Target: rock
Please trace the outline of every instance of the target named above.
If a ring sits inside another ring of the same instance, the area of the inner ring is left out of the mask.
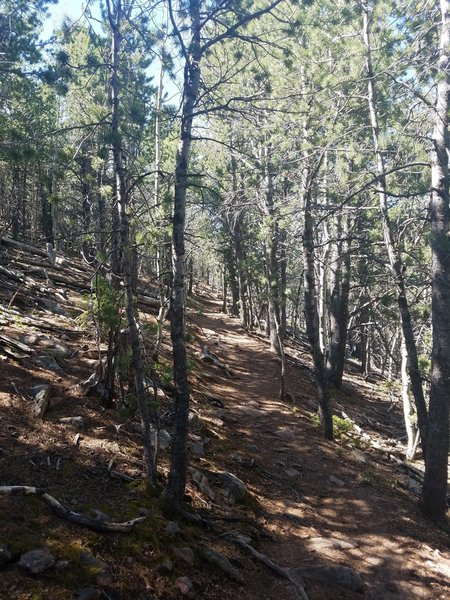
[[[60,560],[56,562],[55,567],[57,570],[62,571],[66,569],[70,566],[70,561],[66,560]]]
[[[333,484],[334,485],[341,487],[345,485],[345,482],[338,478],[333,475],[332,474],[329,478],[329,482]]]
[[[0,545],[0,569],[7,565],[7,563],[11,560],[12,556],[11,552],[8,546],[6,545]]]
[[[56,372],[60,372],[62,370],[60,366],[56,361],[54,357],[47,355],[41,355],[36,357],[35,362],[39,367]]]
[[[296,440],[297,436],[294,431],[287,429],[283,429],[274,433],[275,436],[279,439],[285,441],[291,441]]]
[[[103,597],[103,593],[101,589],[93,587],[87,587],[80,590],[77,594],[77,596],[78,600],[101,600]]]
[[[361,450],[357,449],[353,449],[348,456],[352,459],[358,462],[363,464],[367,463],[367,459],[366,456]]]
[[[74,429],[78,431],[82,431],[84,428],[84,421],[83,417],[79,416],[75,416],[77,417],[64,417],[59,419],[58,422],[62,424],[68,425]]]
[[[47,353],[56,358],[68,358],[71,354],[70,350],[65,344],[54,338],[46,337],[40,339],[38,343],[39,346],[46,349]]]
[[[195,456],[200,457],[204,457],[205,455],[204,443],[202,442],[195,442],[189,444],[188,447],[191,453]]]
[[[194,562],[194,553],[192,549],[188,547],[182,547],[178,548],[174,548],[173,550],[176,557],[180,560],[186,564],[190,566],[193,566]]]
[[[43,419],[48,407],[50,398],[51,390],[50,385],[44,385],[40,391],[35,395],[34,400],[34,413],[35,417]]]
[[[204,548],[201,551],[202,555],[210,562],[217,566],[219,568],[233,580],[239,583],[244,583],[244,578],[241,572],[235,567],[231,563],[229,559],[225,556],[213,550]]]
[[[32,345],[36,345],[39,341],[41,337],[41,336],[34,334],[26,334],[22,336],[20,336],[20,339],[24,344],[34,346]]]
[[[332,537],[328,538],[322,537],[315,537],[309,539],[309,543],[313,549],[319,550],[328,548],[345,550],[349,549],[353,549],[358,547],[357,543],[351,540],[347,541]]]
[[[188,469],[194,481],[198,484],[200,489],[206,496],[212,500],[215,500],[215,495],[214,491],[210,488],[209,482],[206,476],[200,471],[191,467]]]
[[[246,456],[237,452],[231,454],[230,457],[236,462],[240,465],[245,467],[250,468],[254,465],[255,460],[251,457]]]
[[[167,558],[160,564],[158,568],[158,572],[161,574],[170,574],[173,570],[173,563],[171,559]]]
[[[250,451],[253,452],[259,452],[260,449],[258,445],[254,444],[246,444],[245,448]]]
[[[175,584],[176,588],[178,588],[183,596],[185,596],[188,598],[195,598],[195,593],[193,584],[189,578],[185,577],[180,577],[176,579]]]
[[[264,410],[244,405],[237,405],[236,408],[241,411],[244,415],[251,417],[260,417],[267,416],[267,414]]]
[[[42,573],[53,566],[56,562],[54,556],[45,548],[41,548],[25,552],[20,558],[18,566],[35,575]]]
[[[421,495],[422,487],[418,481],[417,482],[414,478],[407,476],[407,481],[408,489],[416,495],[420,496]]]
[[[346,588],[352,591],[359,592],[364,591],[364,584],[359,574],[358,574],[348,567],[338,565],[336,566],[325,566],[305,568],[295,569],[287,569],[289,573],[300,574],[302,577],[324,582]]]
[[[65,316],[67,315],[67,311],[62,307],[55,301],[50,299],[44,298],[40,298],[40,302],[43,306],[45,308],[51,312],[58,315]]]
[[[114,580],[112,573],[108,570],[103,570],[105,571],[100,571],[96,576],[96,584],[99,586],[108,586],[112,584]]]
[[[108,564],[87,552],[82,552],[80,555],[80,562],[84,565],[95,569],[96,584],[99,586],[107,586],[112,584],[114,580],[112,573]]]
[[[181,529],[177,523],[173,521],[169,521],[165,528],[164,529],[165,533],[167,533],[171,535],[177,535],[181,533]]]
[[[233,474],[228,472],[220,472],[219,475],[220,479],[228,494],[231,500],[235,502],[240,502],[246,497],[248,492],[247,487],[240,479]]]
[[[159,432],[159,449],[162,450],[166,450],[170,447],[172,439],[170,434],[166,431],[166,430],[162,429]],[[156,443],[156,432],[152,430],[151,437],[151,442],[154,447]],[[141,430],[142,432],[142,427]]]
[[[193,412],[194,411],[189,411],[188,420],[188,424],[190,429],[199,430],[201,427],[201,421],[197,413]]]
[[[151,511],[148,509],[144,507],[139,507],[137,513],[138,511],[138,515],[147,517],[151,515]]]
[[[301,475],[301,472],[294,468],[289,468],[287,469],[286,470],[286,474],[289,476],[287,477],[293,478],[297,477]]]

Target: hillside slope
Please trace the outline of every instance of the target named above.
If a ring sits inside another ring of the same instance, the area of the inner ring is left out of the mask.
[[[299,598],[299,589],[263,563],[271,561],[282,567],[302,570],[308,599],[432,599],[449,597],[450,561],[447,538],[422,518],[416,507],[420,464],[403,465],[401,415],[377,386],[352,374],[334,398],[339,439],[331,444],[322,440],[314,418],[315,394],[307,351],[293,342],[288,349],[287,401],[278,401],[278,361],[270,352],[265,338],[242,330],[237,321],[220,312],[220,303],[206,290],[191,300],[188,323],[192,404],[190,443],[191,463],[187,500],[190,511],[175,524],[163,517],[158,499],[149,495],[142,479],[139,421],[131,404],[106,412],[95,396],[86,397],[82,384],[96,369],[98,358],[94,336],[76,320],[89,279],[88,268],[80,264],[42,266],[44,255],[32,266],[29,251],[8,246],[2,255],[0,325],[0,486],[24,485],[44,488],[67,508],[106,521],[123,521],[140,516],[146,518],[124,533],[104,533],[87,529],[57,516],[37,497],[0,495],[0,597],[13,599],[118,598],[236,598],[277,600]],[[161,385],[166,384],[162,405],[163,442],[171,439],[170,369],[170,349],[166,344],[162,351]],[[53,559],[40,572],[31,574],[24,552],[45,549]],[[34,415],[35,397],[42,385],[49,385],[50,404],[42,420]],[[163,443],[160,466],[162,484],[168,468],[168,451]],[[149,311],[142,318],[150,324],[154,318]]]

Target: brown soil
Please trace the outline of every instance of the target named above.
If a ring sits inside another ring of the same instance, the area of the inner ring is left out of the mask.
[[[288,348],[287,388],[289,401],[278,401],[279,360],[270,353],[266,339],[243,330],[236,320],[220,312],[220,302],[207,293],[194,299],[189,314],[192,405],[207,427],[190,435],[210,438],[205,457],[191,457],[191,465],[208,476],[212,488],[216,490],[216,471],[229,470],[247,484],[253,499],[243,505],[228,506],[220,495],[212,501],[190,480],[187,500],[214,527],[210,532],[181,521],[182,534],[174,539],[163,532],[165,524],[157,499],[150,497],[140,476],[142,465],[136,418],[119,411],[102,411],[96,398],[84,398],[76,386],[94,371],[95,362],[90,353],[96,344],[68,317],[51,317],[53,325],[67,328],[64,341],[74,353],[61,363],[61,373],[37,368],[31,358],[3,357],[0,390],[0,485],[40,485],[73,510],[99,509],[120,521],[136,516],[140,507],[151,511],[147,523],[126,534],[109,535],[90,532],[58,519],[39,499],[0,497],[0,544],[8,544],[15,559],[24,551],[47,545],[57,559],[69,560],[69,566],[34,578],[19,571],[13,559],[0,574],[0,599],[71,599],[76,591],[95,582],[95,575],[80,564],[80,552],[87,551],[110,564],[115,581],[104,589],[104,598],[181,598],[173,583],[180,574],[193,580],[198,599],[233,598],[287,600],[297,598],[294,588],[226,539],[225,533],[243,532],[252,538],[251,544],[281,566],[347,565],[362,576],[366,588],[362,593],[351,592],[335,585],[307,581],[308,599],[433,599],[449,597],[450,557],[447,537],[426,521],[417,510],[417,497],[409,489],[405,471],[397,462],[402,459],[402,446],[394,441],[403,435],[400,416],[379,388],[354,375],[348,376],[342,391],[335,393],[334,404],[362,428],[364,435],[345,435],[333,443],[324,442],[311,417],[316,398],[307,352],[299,345]],[[218,550],[235,560],[245,576],[245,585],[235,584],[204,562],[198,550],[201,545]],[[43,422],[33,418],[31,388],[46,381],[54,386],[51,407]],[[73,444],[76,432],[56,421],[60,416],[83,416],[86,425],[77,446]],[[174,546],[189,546],[197,553],[193,568],[184,565],[174,557]],[[197,353],[205,344],[229,370],[201,362]],[[19,319],[4,326],[1,331],[15,337],[25,331]],[[113,460],[115,470],[137,478],[132,484],[111,477],[108,468]],[[157,568],[167,556],[174,560],[174,573],[161,575]],[[167,473],[168,453],[161,453],[161,481]],[[225,408],[214,407],[211,395],[220,399]],[[370,442],[390,448],[389,452],[369,446]],[[339,548],[339,540],[347,543],[348,549]],[[235,453],[244,457],[245,467]]]

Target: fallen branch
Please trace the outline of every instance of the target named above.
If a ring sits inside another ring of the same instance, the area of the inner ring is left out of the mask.
[[[35,495],[39,497],[49,506],[56,515],[69,521],[75,524],[95,531],[111,533],[122,532],[127,532],[136,525],[144,521],[147,517],[140,517],[124,522],[114,522],[104,521],[75,512],[62,505],[59,501],[52,496],[46,493],[45,489],[29,486],[0,486],[0,495],[19,496],[26,496]]]

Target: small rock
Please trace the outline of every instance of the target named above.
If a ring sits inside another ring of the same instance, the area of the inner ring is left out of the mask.
[[[70,566],[70,561],[66,560],[60,560],[56,562],[55,567],[57,570],[62,571],[66,569]]]
[[[251,457],[246,456],[237,452],[236,453],[232,453],[230,456],[234,461],[241,465],[245,467],[250,468],[254,465],[255,460]]]
[[[175,586],[179,589],[182,595],[188,598],[194,598],[195,596],[194,588],[193,584],[189,578],[185,577],[179,577],[175,582]]]
[[[201,422],[199,417],[196,412],[190,411],[189,410],[188,420],[189,428],[196,430],[200,429],[201,427]]]
[[[21,557],[19,561],[18,566],[35,575],[39,574],[52,567],[56,563],[54,556],[45,548],[41,548],[26,552]]]
[[[167,558],[159,565],[158,569],[159,573],[164,574],[168,574],[172,572],[173,570],[173,563],[171,559]]]
[[[358,543],[351,541],[352,540],[347,541],[332,537],[328,538],[322,537],[315,537],[308,540],[313,549],[319,550],[328,548],[345,550],[349,549],[353,549],[358,547]]]
[[[202,442],[193,442],[195,443],[190,443],[188,447],[189,447],[190,452],[195,456],[200,457],[204,457],[205,455],[204,443]]]
[[[67,425],[78,431],[82,431],[84,428],[84,421],[83,417],[79,416],[75,416],[77,417],[65,417],[58,419],[59,423]]]
[[[240,479],[233,474],[228,472],[221,472],[219,475],[222,483],[228,492],[232,499],[236,502],[240,502],[246,497],[248,492],[247,487]]]
[[[177,523],[173,521],[169,521],[164,530],[165,532],[171,535],[176,535],[181,533],[181,529]]]
[[[301,475],[301,472],[294,468],[288,468],[287,470],[286,468],[286,473],[288,476],[289,477],[293,478],[297,477]]]
[[[139,507],[137,512],[139,516],[150,516],[151,512],[150,510],[144,507]]]
[[[338,478],[333,475],[332,474],[329,478],[329,482],[340,487],[344,486],[345,484],[345,482]]]
[[[11,559],[12,555],[8,546],[6,545],[0,545],[0,568],[4,567]]]
[[[99,600],[103,597],[103,593],[100,589],[93,587],[87,587],[80,590],[77,594],[77,596],[78,600]]]
[[[39,336],[35,334],[26,334],[22,336],[21,337],[21,341],[25,344],[30,345],[34,345],[38,343],[41,336]]]
[[[103,570],[105,571],[100,571],[96,576],[96,584],[99,586],[108,586],[112,584],[114,580],[112,573],[108,570]]]
[[[170,434],[166,431],[166,430],[162,429],[159,432],[159,449],[162,450],[166,450],[170,447],[172,439]],[[152,430],[151,437],[151,442],[154,447],[156,443],[156,432]]]
[[[202,555],[209,561],[218,567],[233,580],[239,583],[244,583],[244,579],[242,573],[235,567],[231,563],[229,559],[225,556],[213,550],[204,548],[202,551]]]
[[[39,367],[56,372],[60,372],[62,370],[60,366],[56,361],[54,357],[46,355],[41,355],[36,357],[35,362]]]
[[[367,463],[367,459],[365,455],[361,450],[357,449],[353,449],[349,454],[350,458],[356,461],[364,464]]]
[[[288,429],[284,429],[274,433],[275,436],[279,439],[284,441],[288,441],[295,440],[297,436],[296,435],[294,431]]]
[[[41,347],[45,348],[48,353],[55,358],[66,358],[70,356],[71,352],[69,348],[64,344],[58,340],[51,338],[44,338],[39,340],[38,345]]]
[[[363,591],[364,587],[364,584],[360,575],[348,567],[337,565],[335,566],[330,566],[310,567],[298,569],[288,569],[288,572],[298,572],[302,577],[328,583],[332,585],[336,585],[357,592]]]
[[[174,553],[177,558],[186,564],[190,566],[193,566],[194,562],[194,553],[192,549],[188,547],[182,547],[180,548],[174,548]]]
[[[258,452],[260,449],[258,445],[254,444],[248,444],[244,447],[248,450],[252,452]]]
[[[80,560],[81,564],[89,566],[94,566],[104,568],[109,568],[108,564],[103,561],[102,560],[97,558],[91,554],[87,552],[82,552],[80,555]]]
[[[51,388],[49,385],[45,385],[34,397],[34,415],[38,418],[44,419],[43,418],[48,407],[51,392]]]
[[[421,494],[422,488],[419,482],[418,482],[413,478],[408,476],[407,479],[408,489],[416,495],[420,496]]]
[[[190,466],[189,471],[194,481],[198,484],[201,491],[208,497],[212,500],[215,500],[215,495],[214,491],[210,488],[209,482],[206,476],[200,471],[191,467]]]
[[[244,405],[237,405],[236,408],[242,412],[245,416],[254,417],[260,417],[267,416],[267,414],[264,410]]]

